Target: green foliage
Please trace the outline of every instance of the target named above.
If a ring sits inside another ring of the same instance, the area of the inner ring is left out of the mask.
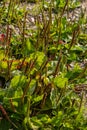
[[[54,78],[54,82],[55,86],[59,87],[60,88],[64,88],[67,84],[68,86],[68,79],[63,77],[61,74],[60,76],[58,76]]]
[[[4,41],[4,43],[0,37],[0,130],[56,130],[87,130],[87,118],[85,114],[86,105],[85,104],[85,95],[86,91],[87,81],[87,46],[87,36],[85,28],[83,29],[86,23],[85,18],[82,13],[78,20],[74,19],[73,21],[73,15],[71,22],[68,17],[68,14],[74,10],[80,7],[78,1],[64,0],[53,0],[49,1],[43,0],[44,1],[34,0],[26,0],[25,3],[20,3],[24,1],[8,0],[3,0],[0,4],[0,23],[1,33],[5,33],[6,36]],[[35,6],[30,9],[26,8],[30,2],[30,6]]]

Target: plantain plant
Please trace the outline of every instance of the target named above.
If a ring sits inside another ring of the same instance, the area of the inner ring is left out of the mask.
[[[84,13],[85,12],[80,12],[80,17],[79,15],[77,20],[74,16],[74,13],[70,18],[70,12],[73,13],[76,9],[80,8],[80,2],[76,1],[66,0],[53,0],[49,1],[45,0],[41,1],[32,1],[35,3],[31,4],[31,1],[21,1],[3,0],[0,4],[0,25],[1,29],[0,36],[0,130],[15,130],[19,129],[24,130],[57,130],[73,130],[77,129],[82,130],[87,129],[86,97],[87,77],[87,55],[86,57],[87,49],[86,19]],[[27,7],[32,6],[32,10]]]

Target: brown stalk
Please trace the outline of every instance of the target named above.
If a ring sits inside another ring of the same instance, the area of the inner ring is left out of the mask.
[[[35,60],[30,62],[30,68],[28,69],[32,70],[37,60],[37,58],[36,56]]]
[[[46,54],[46,49],[49,42],[50,31],[50,27],[52,22],[52,9],[50,5],[49,14],[49,20],[47,20],[43,13],[42,11],[42,13],[43,27],[43,29],[41,33],[42,33],[42,37],[44,42],[44,50]]]
[[[10,99],[10,104],[13,111],[16,112],[16,110],[12,102],[12,99]]]
[[[61,18],[63,15],[65,10],[67,5],[68,5],[68,0],[66,0],[66,1],[65,5],[61,14]]]
[[[24,98],[26,95],[28,91],[29,87],[30,84],[32,79],[30,77],[30,79],[26,87],[25,87],[21,100],[22,98],[22,104],[24,102]]]
[[[53,74],[54,77],[58,74],[59,68],[61,62],[62,56],[62,51],[60,49],[60,53],[59,57],[55,70]]]
[[[23,67],[26,62],[25,61],[25,56],[22,61],[23,62],[19,62],[20,64],[18,66],[19,71],[22,67],[23,69]]]
[[[40,108],[43,108],[45,104],[47,96],[47,92],[45,92],[42,100],[40,106]]]
[[[10,45],[9,47],[10,43],[12,34],[12,30],[9,26],[8,24],[7,26],[6,39],[5,43],[6,41],[5,45],[6,43],[6,50],[5,55],[7,56],[9,54],[10,48],[9,49]]]
[[[24,17],[23,26],[22,39],[22,43],[24,47],[25,37],[25,31],[26,23],[27,11],[26,10]]]
[[[28,71],[28,74],[31,72],[36,62],[37,58],[36,59],[32,61],[31,59],[29,63],[27,62],[25,62],[26,64],[24,72],[27,73]]]
[[[16,128],[18,128],[11,120],[8,115],[6,111],[2,105],[0,105],[0,109],[4,117]]]
[[[7,60],[8,70],[8,76],[10,79],[10,72],[13,61],[14,60],[9,61],[11,60]]]
[[[56,18],[58,22],[57,27],[58,31],[57,29],[58,35],[58,43],[59,45],[59,41],[61,36],[61,20],[62,18],[67,5],[68,5],[68,0],[66,0],[65,6],[64,7],[61,13],[59,18]]]
[[[79,24],[78,27],[74,30],[72,34],[72,38],[69,49],[69,51],[74,44],[75,46],[76,40],[77,36],[78,37],[80,30]]]
[[[38,49],[39,42],[40,38],[40,33],[41,29],[40,25],[41,23],[40,22],[40,18],[41,17],[37,16],[37,29],[38,27],[37,32],[37,40],[36,45],[36,49]]]
[[[45,60],[47,61],[43,62],[39,70],[43,71],[44,70],[46,66],[49,61],[50,60]]]

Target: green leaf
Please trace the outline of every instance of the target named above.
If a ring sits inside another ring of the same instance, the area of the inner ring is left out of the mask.
[[[68,79],[64,77],[61,75],[58,76],[54,78],[54,83],[57,87],[62,88],[64,88],[68,83]]]
[[[9,98],[13,97],[16,98],[14,97],[18,98],[23,95],[23,89],[26,85],[27,84],[27,80],[26,76],[22,75],[16,75],[16,77],[15,75],[11,81],[10,85],[7,91],[6,90],[6,94],[5,97]]]
[[[29,52],[33,52],[34,51],[34,47],[31,43],[29,39],[27,39],[26,42],[26,48]]]
[[[4,59],[5,57],[6,59],[5,52],[5,51],[1,49],[0,50],[0,60]]]
[[[34,103],[38,102],[42,100],[44,95],[43,94],[39,96],[38,96],[33,99],[33,103]]]
[[[26,86],[27,80],[26,76],[22,75],[16,75],[16,77],[15,75],[11,81],[10,88],[13,87],[14,88],[18,88],[19,87],[24,88],[25,84]]]
[[[37,58],[36,62],[37,66],[41,66],[45,58],[45,54],[42,52],[37,51],[37,52],[31,54],[30,57],[32,59],[33,59]]]
[[[29,39],[27,39],[23,50],[22,52],[24,56],[25,56],[29,55],[35,51],[34,47],[31,43]]]
[[[34,80],[31,80],[31,84],[30,82],[28,93],[31,95],[32,95],[36,87],[36,80],[32,79]]]
[[[40,120],[36,117],[32,117],[32,121],[35,126],[42,127],[43,125],[41,121],[42,120]]]
[[[38,116],[37,116],[39,120],[42,120],[40,121],[46,124],[50,123],[51,121],[50,117],[46,114],[38,114]]]
[[[1,71],[2,69],[7,70],[8,68],[7,61],[0,61],[0,67]]]

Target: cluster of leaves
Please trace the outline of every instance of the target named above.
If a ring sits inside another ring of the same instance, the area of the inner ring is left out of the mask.
[[[2,106],[0,109],[0,116],[2,117],[0,120],[0,129],[7,130],[11,129],[15,130],[19,129],[24,130],[46,130],[53,130],[57,129],[62,130],[69,130],[80,129],[82,130],[87,129],[87,122],[84,117],[84,105],[83,103],[84,91],[78,95],[78,90],[74,87],[77,85],[87,84],[87,65],[86,61],[87,57],[87,44],[86,46],[87,38],[87,34],[82,31],[82,27],[86,22],[82,14],[78,21],[74,20],[74,22],[68,20],[64,14],[69,12],[69,8],[76,8],[76,4],[78,6],[79,2],[73,2],[69,0],[57,0],[49,2],[45,0],[41,2],[35,1],[37,5],[40,4],[40,8],[39,13],[35,14],[36,24],[35,22],[36,29],[32,31],[32,30],[27,29],[27,24],[26,20],[29,13],[25,6],[19,9],[20,4],[15,1],[10,0],[10,2],[4,1],[1,3],[0,14],[2,14],[0,18],[0,24],[2,27],[2,33],[6,33],[6,38],[3,42],[0,48],[0,105]],[[14,28],[12,31],[13,26],[18,28],[20,32],[15,35]]]

